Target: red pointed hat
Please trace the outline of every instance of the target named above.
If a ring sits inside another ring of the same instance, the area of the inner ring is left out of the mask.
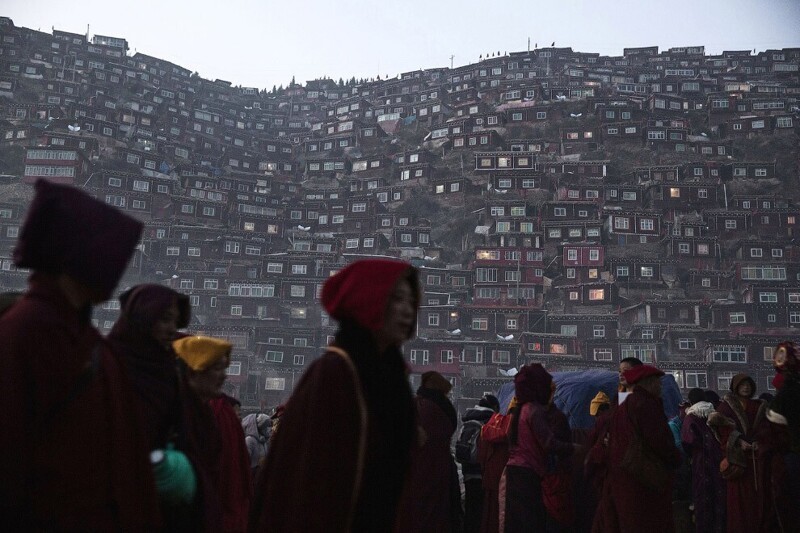
[[[665,376],[664,372],[653,366],[652,365],[642,364],[630,368],[623,373],[623,377],[628,384],[634,384],[645,378],[653,376]]]
[[[363,327],[375,331],[381,329],[388,300],[398,280],[410,272],[417,272],[410,264],[404,262],[384,259],[365,259],[352,263],[326,281],[322,290],[321,301],[327,313],[338,321],[351,320]],[[412,276],[413,289],[417,292],[416,276]]]

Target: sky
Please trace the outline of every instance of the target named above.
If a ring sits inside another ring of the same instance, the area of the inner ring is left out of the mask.
[[[300,83],[326,76],[335,79],[388,77],[422,68],[461,66],[476,62],[481,55],[525,50],[537,46],[571,47],[576,51],[620,55],[624,47],[658,46],[661,51],[676,46],[705,45],[707,55],[727,50],[761,50],[800,46],[800,0],[555,0],[510,0],[495,2],[468,0],[189,0],[70,0],[2,0],[0,15],[11,17],[16,25],[51,32],[52,28],[83,34],[88,33],[127,38],[131,54],[137,51],[175,63],[210,79],[224,79],[236,85],[269,89],[289,83],[293,77]]]

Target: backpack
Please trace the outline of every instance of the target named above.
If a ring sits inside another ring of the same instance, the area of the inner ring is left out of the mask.
[[[483,425],[483,423],[477,420],[469,420],[464,422],[458,437],[455,448],[455,452],[456,460],[460,463],[478,463],[478,439],[480,436]]]

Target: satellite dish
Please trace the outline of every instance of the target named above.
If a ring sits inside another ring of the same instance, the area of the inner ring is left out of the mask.
[[[68,130],[72,132],[76,132],[80,131],[80,126],[76,125],[68,125]]]

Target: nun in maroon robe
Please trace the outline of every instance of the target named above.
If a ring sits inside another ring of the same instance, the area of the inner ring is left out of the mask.
[[[139,222],[73,188],[40,181],[13,255],[16,266],[33,270],[26,294],[0,317],[4,369],[0,376],[0,493],[0,522],[5,530],[154,530],[161,524],[145,436],[125,369],[90,323],[91,306],[109,298],[124,271],[143,227]]]
[[[172,344],[179,330],[189,325],[191,311],[188,297],[165,286],[154,284],[144,284],[132,287],[120,295],[120,315],[108,336],[112,348],[125,363],[134,389],[149,450],[162,449],[170,445],[188,457],[198,480],[198,495],[192,503],[162,503],[161,508],[165,531],[182,531],[217,530],[222,524],[222,514],[216,484],[213,480],[218,467],[217,455],[210,452],[209,442],[214,440],[215,426],[209,424],[211,417],[202,415],[203,407],[189,387],[179,382],[178,362]]]
[[[281,417],[280,430],[274,433],[264,466],[259,473],[250,524],[252,531],[344,532],[349,531],[388,532],[394,530],[398,504],[406,481],[412,441],[417,436],[413,402],[400,345],[413,335],[419,301],[417,271],[407,263],[378,259],[356,261],[326,281],[322,293],[322,303],[326,311],[341,324],[333,344],[311,365],[297,385]]]
[[[754,380],[746,374],[740,373],[731,379],[731,392],[725,395],[714,413],[710,415],[708,423],[715,433],[727,462],[743,470],[742,474],[734,479],[727,479],[727,529],[729,533],[762,531],[762,525],[771,519],[773,507],[771,496],[768,464],[764,455],[759,453],[758,446],[753,447],[753,443],[769,440],[769,427],[766,418],[767,404],[761,400],[753,399],[756,389]]]
[[[592,531],[597,532],[625,532],[670,533],[674,531],[672,512],[672,478],[660,489],[649,489],[622,467],[623,458],[633,442],[634,435],[638,434],[652,454],[666,468],[676,468],[680,463],[680,457],[666,419],[660,395],[661,377],[664,373],[649,365],[638,365],[624,371],[626,383],[634,385],[632,393],[614,410],[609,423],[609,439],[607,451],[608,468]]]

